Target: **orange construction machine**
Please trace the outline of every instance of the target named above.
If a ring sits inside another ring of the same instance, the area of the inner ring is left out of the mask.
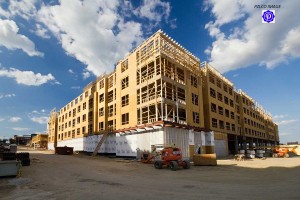
[[[273,157],[283,157],[288,158],[289,156],[289,152],[294,153],[292,154],[297,155],[297,151],[296,153],[295,148],[283,147],[279,146],[273,149]]]
[[[190,162],[187,160],[183,160],[182,157],[182,153],[180,148],[174,147],[166,147],[162,149],[160,158],[156,158],[154,162],[154,167],[157,169],[162,169],[164,165],[165,166],[169,167],[171,170],[175,171],[177,170],[179,166],[184,168],[185,169],[189,169],[190,167]]]

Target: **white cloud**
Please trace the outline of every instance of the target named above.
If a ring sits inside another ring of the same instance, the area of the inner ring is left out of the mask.
[[[44,109],[42,109],[41,112],[44,113],[47,111]]]
[[[31,117],[30,119],[34,122],[41,124],[47,124],[48,122],[48,117],[44,116],[40,116],[42,117]]]
[[[82,87],[79,86],[72,86],[71,89],[78,90]]]
[[[14,128],[10,128],[16,131],[28,131],[30,129],[28,128],[16,127],[12,127]]]
[[[17,96],[16,95],[12,93],[13,94],[0,94],[0,99],[5,98],[9,98]]]
[[[29,86],[39,86],[48,82],[51,81],[56,84],[60,84],[59,82],[55,80],[54,76],[50,73],[47,75],[43,75],[39,73],[35,74],[34,72],[30,71],[21,71],[17,69],[13,68],[8,69],[2,68],[0,68],[0,77],[7,77],[15,79],[18,84],[21,84]]]
[[[294,123],[298,121],[299,120],[293,119],[289,120],[285,120],[279,121],[277,122],[278,126],[280,126],[289,125]]]
[[[215,20],[206,24],[206,28],[215,40],[209,48],[205,52],[209,54],[211,64],[220,71],[224,72],[257,64],[269,68],[273,68],[282,63],[288,62],[291,57],[300,58],[300,21],[295,17],[290,17],[291,13],[299,13],[300,5],[297,1],[280,1],[281,8],[276,11],[276,24],[265,24],[261,23],[261,9],[254,8],[254,4],[261,4],[261,1],[255,0],[251,1],[229,0],[217,1],[219,0],[207,0],[205,5],[209,5]],[[223,31],[228,29],[227,27],[231,27],[230,31]],[[223,30],[225,24],[228,26]]]
[[[0,28],[1,26],[0,33],[0,44],[10,50],[20,49],[22,50],[30,56],[43,56],[43,53],[40,52],[35,50],[35,46],[33,42],[25,36],[17,33],[20,31],[17,25],[14,21],[10,20],[4,20],[0,19]]]
[[[10,14],[14,16],[17,15],[18,15],[27,20],[35,16],[37,11],[36,8],[35,3],[39,2],[37,1],[39,0],[10,0],[9,7]]]
[[[74,71],[71,69],[70,69],[67,71],[71,74],[74,74]]]
[[[155,22],[155,25],[162,21],[162,18],[165,18],[166,22],[168,20],[170,13],[171,9],[170,4],[169,2],[163,2],[159,0],[143,0],[143,2],[141,6],[134,10],[134,13],[139,16],[142,17],[143,17],[151,21]]]
[[[37,35],[43,38],[48,39],[51,37],[47,34],[48,32],[49,31],[40,24],[36,24],[36,30],[34,31],[36,35]]]
[[[274,119],[276,120],[288,117],[288,115],[286,114],[283,114],[279,115],[274,115],[273,118]]]
[[[4,121],[5,119],[4,118],[0,118],[0,122]]]
[[[78,60],[87,65],[86,70],[97,76],[105,72],[111,72],[114,68],[114,64],[125,56],[131,50],[144,39],[142,27],[152,23],[156,24],[162,20],[167,21],[171,9],[169,3],[161,2],[160,0],[148,1],[144,1],[140,7],[134,8],[129,1],[105,0],[87,1],[75,0],[71,1],[61,0],[58,5],[44,5],[38,10],[36,19],[46,27],[60,42],[67,54],[74,57]],[[151,23],[143,23],[147,19]],[[139,20],[143,22],[138,22]]]
[[[11,122],[18,122],[22,120],[22,118],[18,117],[12,117],[8,120]]]
[[[86,71],[82,73],[83,77],[84,80],[90,77],[91,76],[90,72]]]

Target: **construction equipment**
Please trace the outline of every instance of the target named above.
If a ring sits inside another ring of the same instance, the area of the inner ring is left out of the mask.
[[[104,142],[108,136],[109,134],[109,132],[107,132],[103,134],[102,137],[96,147],[92,155],[92,156],[96,156],[98,151],[99,151],[99,150],[101,146]]]
[[[277,147],[273,149],[273,157],[283,157],[288,158],[289,156],[289,152],[294,153],[296,155],[297,155],[297,151],[296,153],[295,148],[292,148],[290,149],[286,147]]]
[[[183,160],[182,157],[182,152],[180,148],[174,147],[166,147],[162,149],[160,158],[156,159],[154,162],[154,167],[157,169],[162,169],[164,165],[165,166],[168,166],[171,170],[176,171],[180,165],[182,167],[185,169],[189,169],[190,167],[190,162],[187,160]]]

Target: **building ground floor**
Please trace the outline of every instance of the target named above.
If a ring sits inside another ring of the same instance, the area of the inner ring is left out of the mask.
[[[148,127],[129,129],[110,134],[102,145],[98,153],[113,154],[119,157],[140,157],[140,152],[147,151],[151,152],[154,148],[158,149],[170,145],[178,147],[182,149],[183,157],[186,158],[192,158],[193,155],[199,153],[216,153],[218,158],[225,157],[231,154],[236,154],[241,149],[251,149],[260,146],[266,146],[275,145],[275,142],[254,138],[242,137],[224,133],[199,131],[187,128],[169,127],[161,125],[156,126],[148,126]],[[90,136],[67,140],[59,141],[57,142],[56,146],[60,147],[63,146],[73,147],[75,151],[93,152],[103,135],[90,135]],[[48,149],[53,150],[55,145],[53,143],[48,143]]]

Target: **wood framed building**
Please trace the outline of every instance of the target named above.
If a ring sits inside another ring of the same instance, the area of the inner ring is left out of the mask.
[[[243,116],[236,110],[237,106],[242,107],[241,102],[237,103],[236,98],[240,98],[241,94],[234,90],[233,84],[212,67],[206,64],[200,66],[200,60],[160,30],[144,42],[116,64],[115,70],[109,74],[103,74],[94,81],[86,86],[81,94],[57,112],[57,145],[76,146],[75,150],[93,151],[93,140],[99,140],[102,134],[108,132],[112,133],[100,151],[118,154],[118,149],[121,144],[136,143],[119,153],[126,157],[126,151],[132,151],[127,154],[133,156],[137,149],[142,148],[139,143],[143,143],[143,148],[150,149],[151,145],[174,143],[184,149],[185,155],[190,155],[194,148],[203,146],[205,138],[204,133],[214,132],[214,139],[219,156],[224,156],[228,154],[229,139],[236,136],[240,137],[244,129],[243,124],[239,123]],[[49,134],[51,130],[49,137],[49,147],[55,146],[55,138],[53,134],[54,121],[50,118],[49,125]],[[153,132],[152,136],[146,136],[148,132]],[[148,138],[157,134],[156,139]]]

